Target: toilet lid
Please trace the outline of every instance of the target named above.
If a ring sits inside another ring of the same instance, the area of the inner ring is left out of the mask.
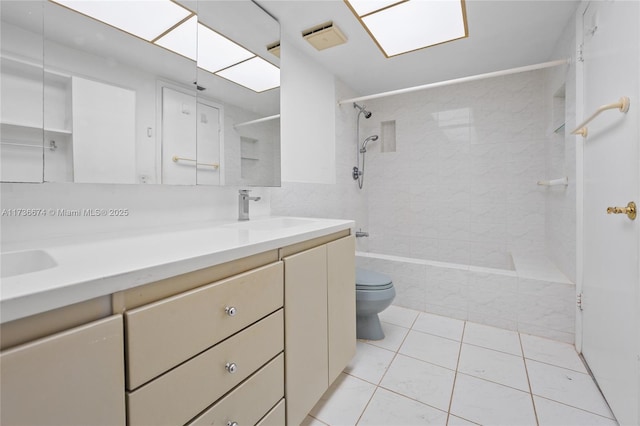
[[[365,269],[360,268],[356,268],[356,290],[382,290],[387,289],[393,287],[392,281],[390,277],[384,274]]]

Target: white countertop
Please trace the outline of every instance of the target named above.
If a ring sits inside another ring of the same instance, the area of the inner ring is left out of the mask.
[[[39,271],[3,278],[0,285],[0,322],[6,322],[49,310],[113,293],[174,276],[348,229],[354,226],[354,221],[310,218],[257,217],[247,222],[210,222],[134,232],[101,234],[3,246],[3,251],[44,250],[53,258],[57,266]]]

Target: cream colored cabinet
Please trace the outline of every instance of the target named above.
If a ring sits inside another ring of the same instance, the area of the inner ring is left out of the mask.
[[[123,321],[121,315],[116,315],[2,351],[0,355],[0,372],[1,400],[0,423],[4,425],[28,424],[35,425],[125,425],[124,369],[123,352]]]
[[[275,358],[218,402],[214,406],[192,421],[190,425],[198,426],[235,424],[242,425],[255,425],[265,416],[265,424],[269,423],[268,419],[271,410],[283,400],[284,390],[284,355],[282,353]],[[284,425],[284,421],[270,424]]]
[[[191,422],[195,424],[216,424],[220,421],[242,424],[257,424],[284,396],[284,363],[283,262],[272,263],[129,310],[125,310],[125,320],[127,376],[127,419],[129,425],[173,425]]]
[[[346,230],[160,281],[19,320],[2,327],[0,424],[123,425],[228,424],[270,426],[298,426],[355,353],[355,257],[354,238]]]
[[[247,378],[270,360],[282,352],[284,348],[283,313],[282,308],[264,319],[190,360],[134,391],[127,394],[129,425],[169,425],[184,424],[215,402],[226,393]],[[282,396],[275,383],[273,391],[277,395],[274,405]],[[271,407],[271,405],[254,420],[259,420]],[[283,380],[281,375],[279,380],[281,384]],[[244,401],[247,405],[252,402]]]
[[[150,380],[273,312],[283,306],[283,274],[282,261],[259,268],[125,312],[127,353],[127,390],[133,390]]]
[[[327,294],[327,253],[326,244],[285,258],[285,314],[286,358],[285,369],[286,373],[285,392],[287,403],[287,425],[299,425],[328,387]]]
[[[285,322],[286,356],[285,371],[286,417],[288,425],[299,425],[308,413],[355,354],[355,249],[353,236],[349,236],[284,258],[285,272]]]
[[[327,284],[328,302],[327,306],[328,318],[328,357],[329,365],[328,372],[330,385],[335,380],[353,358],[356,349],[355,272],[355,238],[351,236],[327,244],[328,279]]]

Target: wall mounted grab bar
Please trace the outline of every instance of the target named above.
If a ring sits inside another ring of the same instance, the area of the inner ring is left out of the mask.
[[[567,186],[568,184],[568,177],[564,177],[562,178],[550,180],[542,180],[537,182],[537,185],[544,186],[555,186],[562,185]]]
[[[207,166],[215,168],[213,169],[218,169],[220,164],[216,163],[205,163],[197,162],[197,160],[188,158],[180,157],[176,155],[174,155],[171,159],[175,162],[181,161],[194,162],[196,166]]]
[[[596,110],[589,118],[585,120],[574,129],[571,133],[576,135],[579,134],[586,138],[588,134],[588,129],[586,125],[598,116],[601,112],[611,109],[617,109],[621,112],[624,113],[628,112],[630,104],[630,100],[627,96],[622,96],[618,102],[609,104],[603,105]]]
[[[12,139],[12,142],[1,142],[0,145],[16,146],[21,147],[33,148],[44,149],[48,149],[53,151],[57,149],[57,145],[56,145],[55,141],[51,140],[49,146],[37,145],[32,144],[20,143],[22,141],[13,141]]]

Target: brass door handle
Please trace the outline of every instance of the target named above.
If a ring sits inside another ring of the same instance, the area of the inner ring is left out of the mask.
[[[636,204],[632,201],[627,204],[627,207],[607,207],[607,214],[626,214],[630,220],[635,220],[637,213]]]

